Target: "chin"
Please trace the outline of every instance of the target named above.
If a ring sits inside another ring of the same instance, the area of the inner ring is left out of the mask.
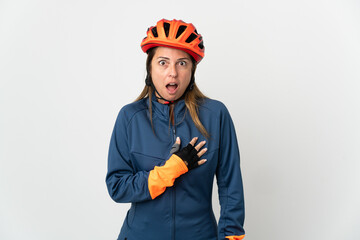
[[[179,98],[177,97],[172,96],[167,98],[165,98],[171,101],[175,101]]]

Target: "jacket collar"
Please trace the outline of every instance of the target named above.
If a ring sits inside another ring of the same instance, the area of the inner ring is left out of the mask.
[[[160,103],[157,100],[154,93],[153,92],[152,98],[152,102],[153,114],[162,118],[169,120],[169,105]],[[182,99],[177,101],[174,103],[174,109],[175,121],[177,122],[183,119],[186,108],[185,102],[184,99]],[[147,107],[149,107],[149,98],[147,98],[146,105],[147,103]]]

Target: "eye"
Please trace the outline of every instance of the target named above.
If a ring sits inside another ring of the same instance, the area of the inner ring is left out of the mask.
[[[164,65],[167,63],[163,60],[160,60],[159,63],[159,65],[163,66]]]
[[[180,61],[179,64],[181,66],[186,66],[187,62],[186,64],[186,61]]]

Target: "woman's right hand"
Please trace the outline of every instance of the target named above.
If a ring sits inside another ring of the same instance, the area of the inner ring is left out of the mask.
[[[182,148],[180,151],[173,153],[182,159],[188,168],[190,170],[199,166],[203,164],[208,160],[204,159],[199,160],[202,155],[207,151],[207,148],[200,149],[206,144],[206,141],[202,141],[195,146],[196,141],[197,143],[198,137],[194,137],[189,143],[186,147]],[[181,141],[179,137],[177,137],[176,142],[177,145],[180,146]]]

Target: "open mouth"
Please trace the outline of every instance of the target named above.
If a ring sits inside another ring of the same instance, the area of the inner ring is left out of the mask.
[[[178,87],[179,86],[175,83],[170,83],[166,85],[166,87],[170,92],[174,92]]]

